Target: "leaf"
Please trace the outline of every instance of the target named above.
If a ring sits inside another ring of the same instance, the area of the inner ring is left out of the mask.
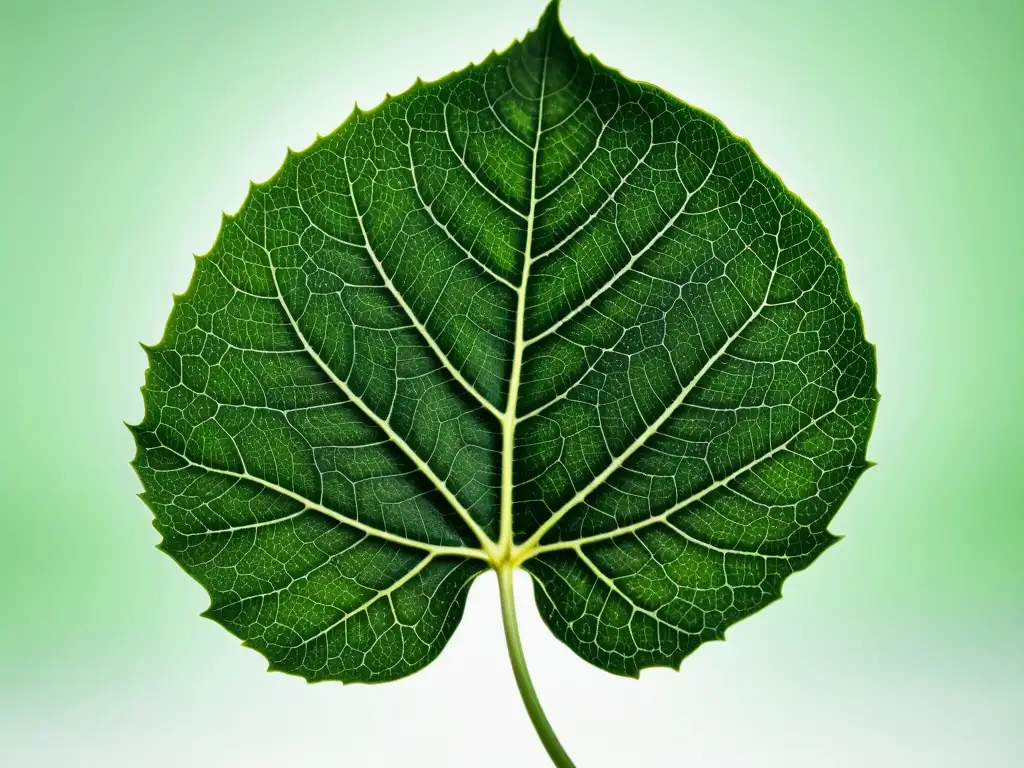
[[[540,613],[554,633],[583,659],[614,673],[631,675],[656,664],[675,667],[702,642],[721,638],[726,627],[778,598],[783,579],[810,563],[835,540],[826,527],[860,475],[877,400],[874,356],[826,229],[742,141],[711,116],[647,84],[635,83],[583,53],[563,32],[553,2],[534,33],[482,63],[353,114],[337,131],[288,156],[275,178],[254,187],[236,216],[227,216],[211,253],[198,259],[192,283],[177,300],[161,344],[151,349],[135,463],[166,552],[211,593],[210,616],[267,657],[273,668],[314,680],[383,681],[411,674],[437,657],[458,624],[472,579],[490,567],[500,571],[512,659],[531,714],[539,712],[518,646],[509,573],[520,565],[533,576]]]

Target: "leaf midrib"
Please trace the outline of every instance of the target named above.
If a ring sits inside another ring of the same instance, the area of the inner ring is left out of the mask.
[[[516,417],[523,355],[525,350],[525,326],[526,302],[531,263],[537,202],[537,174],[540,143],[543,132],[544,104],[552,25],[548,25],[544,51],[542,58],[537,117],[531,164],[530,200],[528,212],[521,281],[518,295],[513,352],[507,404],[502,427],[503,436],[501,487],[500,531],[498,545],[500,560],[494,567],[500,567],[501,563],[513,561],[515,548],[513,540],[513,484]]]

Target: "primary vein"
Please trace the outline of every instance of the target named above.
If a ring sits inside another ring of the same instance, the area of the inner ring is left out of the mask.
[[[542,61],[536,130],[532,150],[530,196],[522,274],[518,295],[513,353],[507,405],[502,427],[503,437],[499,550],[507,555],[512,548],[513,530],[512,510],[513,506],[513,478],[516,413],[524,348],[524,333],[528,283],[530,271],[537,202],[537,172],[540,141],[542,136],[544,104],[550,36],[549,32]]]

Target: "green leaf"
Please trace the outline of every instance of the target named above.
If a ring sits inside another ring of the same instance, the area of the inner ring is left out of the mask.
[[[460,619],[470,583],[489,567],[502,572],[507,632],[514,629],[510,571],[520,565],[534,577],[539,610],[552,631],[585,661],[626,676],[655,665],[677,666],[693,649],[778,597],[785,577],[807,566],[835,540],[826,527],[866,466],[865,450],[877,403],[874,356],[826,229],[742,141],[711,116],[650,85],[633,82],[584,53],[564,34],[553,2],[535,31],[502,53],[434,83],[421,83],[368,112],[357,111],[336,131],[295,154],[229,218],[174,308],[162,342],[150,350],[136,465],[166,551],[211,593],[210,616],[267,657],[273,668],[314,680],[383,681],[411,674],[440,654]],[[509,643],[528,705],[538,712],[514,631]]]

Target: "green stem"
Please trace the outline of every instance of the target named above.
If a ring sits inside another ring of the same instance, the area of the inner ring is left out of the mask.
[[[575,768],[575,765],[562,747],[543,710],[529,674],[522,647],[516,616],[513,583],[514,567],[510,564],[506,563],[497,569],[503,621],[506,640],[513,671],[521,696],[530,718],[540,739],[556,768]]]

